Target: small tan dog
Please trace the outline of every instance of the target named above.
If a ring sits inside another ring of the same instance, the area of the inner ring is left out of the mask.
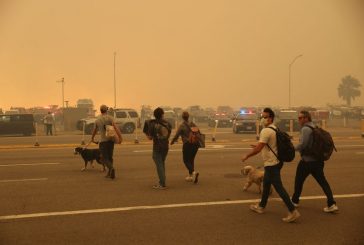
[[[247,181],[244,185],[243,190],[245,191],[254,183],[258,186],[260,194],[262,191],[262,186],[264,174],[264,171],[260,170],[248,165],[249,166],[245,166],[241,171],[241,174],[247,176]]]

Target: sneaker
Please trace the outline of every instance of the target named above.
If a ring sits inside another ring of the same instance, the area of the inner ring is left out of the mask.
[[[160,185],[158,184],[159,185],[155,185],[151,188],[155,189],[164,190],[168,188],[165,186]]]
[[[260,204],[254,204],[250,205],[250,208],[251,210],[260,214],[264,213],[264,208],[260,206],[258,205]]]
[[[294,202],[292,202],[293,206],[296,208],[300,207],[299,206],[299,204]]]
[[[199,182],[198,181],[199,173],[194,171],[192,175],[193,180],[193,184],[194,182],[195,184]]]
[[[288,223],[293,222],[299,218],[300,217],[300,213],[295,209],[295,210],[289,213],[287,217],[281,219],[283,220],[283,221]]]
[[[110,177],[111,179],[115,179],[115,169],[112,169],[110,173]]]
[[[193,181],[193,177],[192,176],[188,176],[184,179],[188,182],[192,182]]]
[[[335,204],[334,204],[329,207],[325,207],[323,210],[324,212],[329,213],[337,212],[339,210],[337,205]]]

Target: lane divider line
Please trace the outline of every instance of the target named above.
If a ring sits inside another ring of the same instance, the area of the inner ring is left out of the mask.
[[[44,181],[49,179],[47,178],[38,178],[34,179],[21,179],[5,180],[0,180],[0,183],[4,183],[15,182],[19,182],[34,181]]]
[[[19,219],[34,218],[54,216],[64,216],[84,214],[106,213],[113,212],[122,212],[134,210],[148,210],[155,209],[178,208],[189,207],[208,206],[219,205],[240,204],[255,203],[260,201],[260,199],[252,199],[248,200],[222,201],[206,202],[188,203],[157,205],[136,206],[126,207],[110,208],[98,209],[82,210],[68,211],[50,212],[40,213],[24,214],[12,215],[0,216],[0,221],[5,220],[14,220]],[[364,194],[346,194],[342,195],[334,195],[335,198],[359,198],[364,197]],[[326,196],[304,196],[299,199],[309,200],[320,199],[326,199]],[[271,198],[270,201],[278,201],[282,202],[281,198]]]
[[[47,165],[58,165],[62,163],[25,163],[23,164],[0,164],[0,167],[8,167],[23,166],[32,166]]]

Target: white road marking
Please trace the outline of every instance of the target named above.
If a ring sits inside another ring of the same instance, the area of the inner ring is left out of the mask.
[[[34,218],[54,216],[65,216],[69,215],[90,214],[100,213],[117,212],[121,212],[135,210],[144,210],[157,209],[176,208],[191,207],[204,206],[223,205],[236,204],[240,204],[255,203],[260,201],[260,199],[252,199],[248,200],[222,201],[208,202],[188,203],[172,204],[158,205],[138,206],[124,207],[112,208],[98,209],[84,210],[66,211],[52,212],[42,213],[24,214],[12,215],[0,216],[0,220],[11,220],[29,218]],[[364,194],[346,194],[342,195],[334,195],[335,198],[357,198],[364,197]],[[326,199],[326,196],[304,196],[299,199],[305,200]],[[279,198],[271,198],[270,201],[283,201]]]
[[[0,180],[0,183],[4,183],[15,182],[20,182],[35,181],[41,181],[48,180],[48,178],[38,178],[34,179],[20,179],[4,180]]]
[[[213,151],[230,150],[250,150],[253,148],[249,147],[229,147],[221,146],[223,147],[218,147],[208,148],[210,147],[204,148],[199,148],[199,151]],[[132,152],[137,153],[141,153],[152,152],[152,149],[147,149],[149,150],[135,150]],[[181,149],[170,149],[169,152],[181,152]]]
[[[8,167],[23,166],[32,166],[47,165],[58,165],[62,163],[26,163],[24,164],[1,164],[0,167]]]

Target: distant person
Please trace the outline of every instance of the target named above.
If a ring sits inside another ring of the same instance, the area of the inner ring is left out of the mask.
[[[282,219],[285,222],[292,222],[301,216],[291,201],[289,196],[282,184],[280,172],[284,162],[280,162],[272,151],[268,148],[267,144],[275,152],[277,152],[277,145],[276,132],[272,128],[277,128],[273,123],[275,115],[273,111],[269,108],[265,108],[263,111],[261,121],[263,128],[260,134],[259,141],[258,145],[255,146],[251,145],[254,147],[251,152],[241,158],[243,162],[247,160],[250,157],[262,152],[262,156],[264,163],[264,167],[263,190],[261,200],[259,204],[252,204],[250,207],[251,210],[261,214],[263,213],[268,201],[271,185],[273,185],[276,191],[284,202],[289,211],[288,216]]]
[[[328,182],[325,177],[324,172],[324,161],[320,161],[310,154],[310,147],[313,141],[312,130],[315,126],[312,120],[310,113],[304,110],[299,113],[298,121],[302,128],[300,134],[299,144],[295,147],[297,151],[299,151],[301,155],[301,159],[297,167],[296,172],[295,180],[294,193],[292,197],[292,201],[295,206],[298,207],[299,199],[303,189],[303,184],[307,177],[311,174],[321,187],[325,194],[327,198],[327,207],[324,208],[323,211],[328,213],[335,212],[339,210],[334,199],[332,191]]]
[[[52,128],[53,130],[54,119],[52,114],[50,113],[52,112],[48,112],[46,116],[43,119],[44,124],[46,127],[46,133],[47,137],[49,135],[53,135]]]
[[[196,127],[196,124],[192,122],[189,122],[189,114],[187,111],[183,111],[182,116],[183,121],[182,123],[177,130],[176,133],[171,142],[172,146],[178,139],[181,136],[183,144],[182,150],[183,156],[183,161],[188,171],[188,176],[184,179],[188,182],[198,183],[199,172],[195,171],[195,165],[194,163],[195,157],[198,151],[198,147],[200,147],[196,144],[193,144],[189,142],[189,136],[191,131],[191,127]]]
[[[106,136],[106,126],[109,125],[113,126],[120,140],[121,140],[121,134],[117,126],[114,121],[114,118],[110,115],[107,114],[108,108],[106,105],[101,105],[100,108],[101,115],[96,120],[94,129],[92,134],[91,141],[97,143],[94,139],[95,136],[98,131],[100,132],[100,138],[99,147],[101,154],[101,161],[105,164],[108,169],[108,173],[105,177],[113,179],[115,178],[115,170],[113,164],[113,160],[114,142],[111,138]]]
[[[157,172],[159,179],[159,183],[153,186],[154,189],[158,189],[162,190],[167,188],[166,184],[165,167],[165,161],[168,153],[169,147],[169,139],[171,132],[172,125],[164,119],[164,112],[162,108],[158,107],[153,111],[155,119],[148,122],[145,128],[144,132],[148,138],[148,139],[153,140],[153,153],[152,157],[155,163]]]

